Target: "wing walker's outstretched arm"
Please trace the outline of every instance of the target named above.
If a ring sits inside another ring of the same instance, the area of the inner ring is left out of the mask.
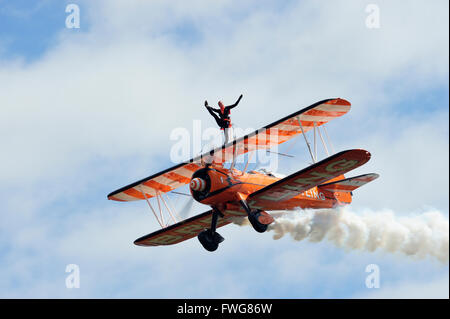
[[[231,109],[237,106],[242,98],[244,96],[241,94],[238,99],[235,103],[235,104],[230,105],[225,108],[230,109]]]

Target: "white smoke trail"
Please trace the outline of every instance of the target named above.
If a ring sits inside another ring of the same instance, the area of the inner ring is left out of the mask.
[[[290,234],[294,240],[299,241],[306,239],[312,242],[319,242],[325,239],[341,248],[363,250],[372,252],[378,249],[393,253],[397,252],[417,258],[423,258],[429,256],[437,258],[441,262],[447,263],[449,259],[449,221],[439,211],[431,211],[410,217],[396,216],[392,211],[370,212],[359,215],[350,211],[348,207],[338,209],[297,211],[275,218],[275,222],[269,226],[268,230],[274,232],[273,238],[276,240],[282,238],[285,234]],[[246,223],[241,221],[241,225]]]

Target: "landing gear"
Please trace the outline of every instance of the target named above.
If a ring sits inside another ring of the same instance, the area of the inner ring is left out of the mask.
[[[274,221],[273,217],[269,214],[265,212],[260,210],[256,210],[252,211],[246,202],[247,201],[241,200],[240,202],[242,207],[244,208],[247,213],[249,222],[250,222],[256,232],[263,233],[267,230],[269,224],[270,224]]]
[[[218,247],[219,243],[220,243],[225,240],[224,239],[220,234],[216,232],[212,233],[210,229],[205,229],[205,230],[199,233],[198,238],[203,247],[207,250],[211,252],[216,250]]]
[[[260,233],[264,233],[267,230],[268,226],[267,224],[262,224],[257,218],[261,216],[261,212],[259,211],[256,211],[248,213],[248,219],[252,226],[253,226],[254,230]]]
[[[217,249],[219,244],[224,241],[224,239],[220,234],[216,232],[217,221],[219,216],[223,217],[222,212],[221,214],[219,210],[213,209],[212,221],[211,222],[211,227],[210,229],[206,229],[199,233],[197,237],[202,245],[205,249],[211,252],[216,250]]]

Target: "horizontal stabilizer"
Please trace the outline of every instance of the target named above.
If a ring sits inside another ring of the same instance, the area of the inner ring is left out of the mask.
[[[371,173],[370,174],[366,174],[353,177],[337,181],[320,185],[319,186],[320,189],[332,192],[351,192],[360,187],[378,178],[379,174]]]

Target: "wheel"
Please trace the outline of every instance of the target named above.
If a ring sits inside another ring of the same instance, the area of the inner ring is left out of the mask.
[[[224,239],[221,235],[216,232],[213,235],[209,229],[205,229],[205,230],[199,233],[197,237],[204,248],[209,251],[215,251],[218,247],[219,243],[220,243],[225,240]]]
[[[259,211],[255,211],[248,214],[248,218],[255,231],[260,232],[258,233],[263,233],[267,230],[268,226],[268,224],[263,224],[258,220],[261,215],[261,212]]]

